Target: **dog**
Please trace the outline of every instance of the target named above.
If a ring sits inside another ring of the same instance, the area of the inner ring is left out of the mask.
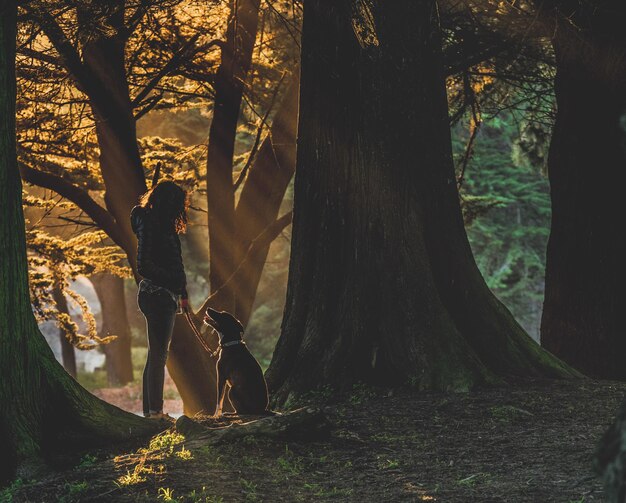
[[[241,323],[230,313],[209,308],[206,312],[203,322],[214,329],[218,333],[220,340],[218,361],[216,365],[217,371],[217,404],[215,416],[220,417],[222,413],[224,399],[226,394],[226,386],[229,386],[228,398],[237,414],[262,415],[274,415],[269,409],[269,398],[267,386],[261,367],[257,361],[247,348],[242,338],[244,329]]]

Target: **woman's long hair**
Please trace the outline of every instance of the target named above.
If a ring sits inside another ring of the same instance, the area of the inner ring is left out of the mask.
[[[172,225],[175,232],[180,234],[185,232],[187,224],[187,210],[189,202],[187,192],[175,183],[171,181],[162,181],[153,187],[140,198],[140,206],[149,210],[155,216],[158,221]]]

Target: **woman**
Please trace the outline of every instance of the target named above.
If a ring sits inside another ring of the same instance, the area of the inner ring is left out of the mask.
[[[180,240],[178,234],[186,231],[188,198],[186,191],[171,181],[162,181],[141,197],[139,205],[133,208],[131,215],[131,225],[138,239],[137,262],[138,272],[143,278],[139,285],[138,304],[146,320],[148,341],[148,354],[143,376],[143,416],[153,419],[161,419],[169,417],[163,411],[164,370],[179,302],[181,309],[188,309],[185,273],[182,258]]]

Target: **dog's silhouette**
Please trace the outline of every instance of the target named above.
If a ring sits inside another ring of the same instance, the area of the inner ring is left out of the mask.
[[[242,339],[244,329],[241,323],[230,313],[209,308],[206,312],[204,322],[215,329],[218,333],[220,338],[220,350],[217,365],[217,404],[215,415],[221,417],[226,391],[226,385],[230,386],[228,397],[237,414],[263,415],[274,414],[269,409],[269,402],[267,386],[261,367],[254,357],[247,348]]]

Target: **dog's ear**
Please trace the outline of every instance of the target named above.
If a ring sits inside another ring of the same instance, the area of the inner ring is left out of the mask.
[[[216,321],[217,321],[216,316],[219,316],[220,313],[217,311],[209,307],[206,311],[206,315],[207,315]]]
[[[233,315],[229,312],[223,311],[224,312],[220,313],[223,318],[225,322],[229,324],[233,330],[238,331],[242,334],[244,332],[244,328],[240,321]]]
[[[244,328],[240,321],[234,317],[233,318],[234,322],[235,322],[239,329],[242,334],[244,332]]]

